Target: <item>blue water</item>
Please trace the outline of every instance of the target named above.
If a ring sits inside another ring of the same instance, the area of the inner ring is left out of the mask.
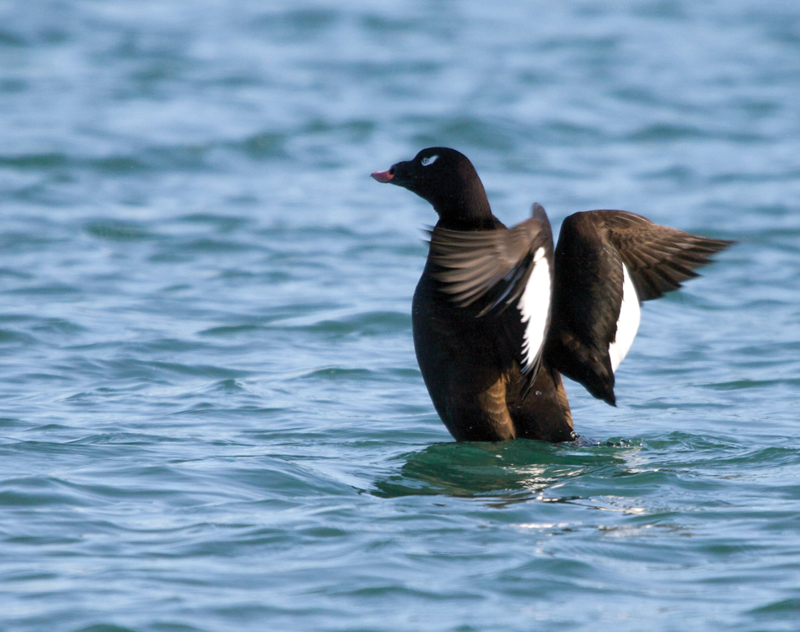
[[[756,0],[563,2],[347,1],[3,0],[0,7],[0,623],[2,631],[159,632],[298,630],[333,631],[796,631],[800,613],[800,4]],[[453,146],[471,157],[485,183],[496,214],[511,225],[525,218],[534,200],[544,204],[556,228],[567,214],[593,208],[623,208],[683,230],[741,242],[682,291],[645,306],[639,336],[617,376],[617,409],[567,383],[577,431],[597,445],[454,444],[431,407],[410,342],[410,299],[425,258],[422,229],[434,221],[432,209],[408,192],[371,181],[368,175],[433,144]]]

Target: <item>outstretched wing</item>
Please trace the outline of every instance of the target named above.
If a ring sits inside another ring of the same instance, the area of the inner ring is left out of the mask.
[[[545,357],[550,364],[567,376],[583,384],[592,395],[615,406],[614,372],[626,355],[638,330],[640,302],[661,297],[664,293],[678,289],[683,281],[698,276],[694,269],[711,262],[709,257],[735,242],[705,238],[653,223],[642,216],[623,211],[603,210],[578,213],[565,218],[555,253],[555,286],[553,298],[553,323],[546,342]]]
[[[699,276],[693,269],[711,263],[710,256],[734,244],[735,241],[706,238],[656,224],[639,215],[624,211],[603,210],[587,212],[594,221],[602,223],[608,233],[609,239],[618,251],[630,274],[640,302],[660,298],[663,294],[680,288],[683,281]]]
[[[506,344],[499,347],[509,349],[527,377],[525,393],[532,383],[540,366],[545,336],[549,321],[552,280],[552,261],[553,245],[551,228],[544,209],[536,203],[532,218],[510,229],[479,231],[458,231],[436,227],[430,234],[431,259],[441,269],[434,275],[442,284],[441,288],[456,305],[474,312],[475,317],[496,317]]]

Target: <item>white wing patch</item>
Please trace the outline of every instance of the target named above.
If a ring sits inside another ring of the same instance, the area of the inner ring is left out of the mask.
[[[522,322],[527,324],[525,331],[522,351],[525,358],[524,370],[530,369],[540,351],[543,344],[549,309],[551,288],[549,266],[545,256],[545,250],[541,246],[534,255],[533,263],[534,267],[518,304],[522,317]]]
[[[609,346],[609,354],[613,371],[616,372],[617,368],[628,353],[638,330],[640,322],[640,306],[637,294],[626,265],[623,262],[624,279],[622,304],[617,324],[615,340]]]

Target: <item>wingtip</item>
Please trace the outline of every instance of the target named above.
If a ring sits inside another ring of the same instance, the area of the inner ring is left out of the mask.
[[[704,240],[702,244],[710,250],[712,255],[720,252],[738,244],[739,242],[735,240],[721,239],[702,237],[698,239]]]

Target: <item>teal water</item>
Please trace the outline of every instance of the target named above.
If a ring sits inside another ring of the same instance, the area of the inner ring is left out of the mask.
[[[297,630],[343,631],[795,631],[800,612],[800,4],[751,0],[568,2],[408,2],[5,0],[0,9],[0,629],[9,631],[158,632]],[[524,220],[533,201],[543,203],[556,227],[567,214],[592,208],[623,208],[684,230],[741,242],[681,292],[645,306],[639,336],[617,376],[618,409],[594,400],[576,384],[567,383],[577,430],[597,445],[454,444],[432,408],[416,365],[410,333],[410,299],[424,261],[423,228],[434,221],[432,209],[408,192],[374,183],[367,175],[434,143],[453,146],[470,156],[483,178],[496,214],[509,224]]]

